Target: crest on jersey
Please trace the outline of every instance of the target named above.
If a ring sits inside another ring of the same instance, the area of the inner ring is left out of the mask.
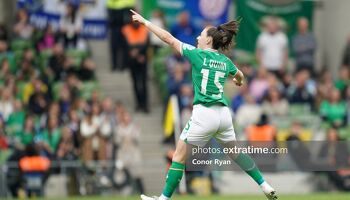
[[[184,43],[183,44],[183,49],[186,50],[191,50],[195,49],[195,47],[191,45]]]

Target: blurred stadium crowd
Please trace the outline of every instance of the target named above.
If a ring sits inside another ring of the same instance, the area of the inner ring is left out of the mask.
[[[39,172],[40,185],[46,181],[49,174],[59,172],[61,161],[81,161],[88,166],[94,166],[92,161],[97,160],[106,161],[117,155],[114,146],[121,144],[119,150],[120,158],[129,159],[122,156],[123,152],[127,151],[124,147],[132,148],[138,139],[138,129],[131,120],[129,114],[121,104],[108,97],[104,97],[95,76],[96,64],[92,58],[87,42],[79,34],[82,28],[82,20],[79,14],[79,9],[73,4],[67,4],[65,16],[61,18],[59,30],[54,31],[49,24],[44,30],[39,30],[29,23],[29,17],[27,12],[24,8],[17,11],[15,24],[8,30],[4,25],[0,25],[0,86],[0,164],[8,163],[10,167],[6,171],[7,186],[13,196],[18,196],[21,188],[25,189],[29,179],[25,177],[25,172]],[[39,186],[39,190],[33,191],[38,195],[42,195],[43,191]],[[133,153],[133,158],[131,162],[135,162],[138,152]],[[72,167],[77,164],[67,164]],[[76,177],[78,173],[71,173]],[[118,135],[112,134],[117,131]],[[103,163],[103,167],[108,165]]]
[[[0,143],[1,155],[0,162],[11,161],[19,161],[28,156],[34,157],[30,162],[39,162],[35,156],[44,157],[52,161],[81,161],[89,167],[89,161],[98,160],[112,160],[116,157],[133,166],[139,165],[140,157],[138,144],[140,131],[131,119],[130,115],[121,103],[104,96],[95,77],[96,64],[91,57],[87,42],[79,36],[82,22],[76,6],[68,4],[66,16],[61,19],[59,30],[55,32],[49,25],[43,30],[36,29],[28,22],[28,15],[25,9],[17,10],[17,21],[10,31],[0,24]],[[350,140],[350,38],[346,44],[343,57],[342,66],[326,66],[321,70],[315,70],[315,53],[317,49],[317,42],[308,26],[308,21],[304,18],[298,19],[298,32],[290,42],[275,17],[270,17],[266,22],[256,44],[256,57],[252,59],[241,59],[239,53],[234,49],[230,52],[225,52],[242,71],[246,77],[246,84],[240,88],[231,87],[226,89],[230,99],[237,137],[251,141],[270,141],[326,139],[331,140]],[[174,53],[153,35],[149,35],[145,27],[132,23],[119,21],[118,14],[109,9],[109,19],[112,30],[111,45],[112,60],[111,70],[130,70],[134,88],[136,103],[135,110],[148,113],[147,66],[151,66],[153,75],[165,106],[171,95],[177,95],[181,114],[181,120],[183,127],[191,116],[193,93],[191,82],[191,67],[189,62],[179,54]],[[195,29],[187,12],[183,12],[178,15],[177,23],[170,27],[170,31],[177,39],[195,45],[195,39],[200,30]],[[19,188],[23,187],[22,175],[20,169],[13,168],[7,172],[8,186],[13,196],[17,196]],[[162,27],[168,27],[161,11],[154,11],[150,21]],[[24,161],[19,163],[21,169],[47,171],[46,160],[41,160],[44,164],[31,167]],[[143,189],[137,169],[130,168],[141,193]],[[329,67],[340,68],[336,77],[331,74]],[[165,138],[164,142],[173,143],[174,135]],[[102,168],[109,165],[102,162]],[[122,54],[117,57],[117,50]],[[43,180],[48,175],[43,173]]]

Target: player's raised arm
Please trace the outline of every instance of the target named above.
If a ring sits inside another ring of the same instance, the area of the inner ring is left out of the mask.
[[[179,52],[181,52],[181,42],[173,36],[167,31],[153,24],[144,18],[139,14],[133,10],[129,10],[133,13],[132,18],[132,20],[140,23],[144,25],[159,38],[170,46],[174,49]]]

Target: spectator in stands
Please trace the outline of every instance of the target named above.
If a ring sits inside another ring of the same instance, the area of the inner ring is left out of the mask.
[[[79,148],[80,146],[79,136],[80,130],[80,119],[77,111],[76,110],[71,108],[68,114],[68,120],[66,124],[66,125],[70,130],[73,136],[74,144],[76,148]]]
[[[262,113],[262,108],[258,105],[253,97],[249,95],[246,95],[245,98],[245,103],[241,106],[239,108],[235,116],[237,125],[241,127],[245,127],[250,125],[252,124],[256,124],[259,120]]]
[[[247,140],[251,142],[264,142],[275,141],[276,139],[277,130],[274,126],[269,123],[269,119],[267,115],[266,114],[262,114],[259,119],[259,122],[248,127],[247,126],[246,132]]]
[[[64,47],[67,48],[76,48],[77,46],[80,35],[80,33],[82,30],[82,26],[83,22],[79,12],[79,7],[70,3],[68,3],[66,8],[66,12],[64,16],[60,18],[60,31],[63,37],[64,43]]]
[[[109,145],[109,137],[110,137],[112,133],[112,129],[111,125],[107,119],[102,119],[101,116],[101,109],[99,101],[98,103],[92,103],[91,110],[92,108],[93,121],[96,121],[98,125],[97,132],[96,136],[93,141],[93,147],[95,152],[97,152],[98,156],[98,160],[103,160],[104,162],[107,158],[107,149]]]
[[[300,122],[296,121],[294,121],[291,126],[290,129],[289,134],[286,139],[288,149],[289,149],[291,157],[295,163],[299,170],[309,170],[315,168],[314,164],[312,163],[311,154],[311,153],[306,143],[302,142],[302,136],[301,138],[302,128],[303,128]]]
[[[346,141],[342,141],[339,137],[337,129],[331,128],[327,131],[326,141],[323,144],[320,149],[318,160],[324,161],[328,165],[325,173],[327,174],[330,181],[334,183],[336,187],[342,190],[348,191],[350,188],[348,182],[349,178],[348,173],[344,173],[344,169],[348,169],[350,162],[350,156],[349,147]]]
[[[75,100],[80,97],[80,93],[81,83],[80,81],[75,74],[69,74],[66,78],[65,82],[65,86],[67,87],[70,92],[71,99],[74,100]]]
[[[7,137],[6,137],[3,125],[4,124],[1,118],[0,125],[0,150],[3,151],[8,149],[8,145],[9,146]]]
[[[147,86],[148,88],[147,73],[147,60],[148,36],[148,32],[146,26],[141,26],[138,22],[133,22],[127,25],[122,28],[122,32],[126,40],[128,47],[127,51],[129,59],[128,63],[130,68],[131,76],[133,83],[134,92],[136,99],[136,104],[135,111],[141,111],[147,113],[149,112],[148,101],[148,91]]]
[[[121,117],[124,111],[125,113],[126,111],[126,109],[122,103],[123,102],[117,101],[115,107],[115,111],[116,121],[119,123],[121,119]]]
[[[183,67],[180,65],[178,65],[174,67],[173,72],[172,74],[169,74],[167,81],[167,86],[169,94],[169,96],[173,95],[174,94],[178,96],[179,98],[180,94],[180,89],[183,84],[185,84],[189,83],[189,81],[185,76]]]
[[[21,131],[16,132],[16,138],[18,142],[17,148],[22,149],[22,150],[28,145],[33,143],[35,134],[35,124],[33,116],[27,114],[23,128]]]
[[[331,124],[335,127],[339,127],[345,125],[346,121],[346,117],[347,113],[346,114],[347,109],[346,104],[341,98],[341,95],[338,89],[333,88],[329,93],[329,98],[325,100],[321,103],[320,110],[320,115],[322,116],[323,120]]]
[[[4,87],[9,88],[12,94],[16,94],[16,99],[19,99],[20,98],[20,94],[16,91],[19,91],[19,89],[17,85],[16,84],[16,80],[15,76],[10,76],[5,79]]]
[[[238,65],[245,76],[245,80],[246,79],[248,84],[250,84],[253,79],[256,75],[256,71],[254,69],[250,64],[245,63],[242,63],[238,64]]]
[[[288,99],[291,104],[308,104],[312,106],[314,105],[314,94],[312,90],[313,89],[308,88],[309,73],[307,70],[302,70],[296,73],[295,81],[289,88],[287,92]]]
[[[239,93],[234,96],[233,97],[231,103],[231,107],[232,109],[236,114],[237,110],[241,107],[240,106],[244,105],[245,101],[245,96],[248,95],[249,90],[248,88],[248,84],[244,84],[240,87],[239,88]]]
[[[80,80],[85,81],[90,81],[95,79],[95,73],[96,65],[92,59],[90,58],[85,58],[82,62],[77,75],[78,75]]]
[[[3,23],[0,23],[0,40],[2,40],[7,41],[8,39],[8,33],[6,27]]]
[[[268,90],[267,95],[264,101],[263,100],[262,108],[263,112],[267,114],[270,118],[273,117],[286,116],[288,113],[289,105],[288,101],[284,98],[281,97],[281,94],[277,88],[276,88],[273,87]]]
[[[328,70],[324,70],[321,74],[319,80],[318,79],[317,92],[316,101],[316,105],[319,106],[324,99],[327,99],[329,95],[329,91],[331,91],[334,87],[334,82],[330,71]]]
[[[49,23],[44,30],[44,32],[37,45],[38,50],[41,51],[53,48],[56,42],[56,37],[51,25]]]
[[[10,114],[8,119],[6,123],[6,131],[8,136],[12,136],[16,134],[18,132],[22,131],[23,127],[23,125],[25,122],[25,115],[26,115],[22,105],[22,102],[19,100],[15,100],[14,103],[14,111]]]
[[[110,46],[111,68],[112,71],[119,70],[124,70],[127,65],[127,60],[128,54],[125,52],[126,46],[127,48],[124,36],[122,33],[122,27],[130,22],[130,9],[136,6],[136,0],[128,0],[120,2],[113,0],[107,0],[108,18],[108,22],[110,33]]]
[[[349,33],[347,40],[345,48],[343,54],[342,65],[346,67],[350,68],[350,35]]]
[[[176,53],[171,54],[166,60],[166,66],[168,74],[169,77],[170,75],[173,79],[174,74],[175,76],[175,71],[177,67],[181,67],[184,74],[185,78],[188,78],[189,76],[190,68],[191,66],[188,60],[181,55],[181,54],[176,52]]]
[[[98,146],[98,138],[97,134],[98,134],[99,123],[97,119],[93,117],[93,114],[91,108],[88,108],[88,109],[85,114],[85,118],[81,121],[80,128],[80,133],[83,139],[81,148],[82,156],[84,162],[92,161],[94,157],[94,151],[97,150]]]
[[[290,130],[288,136],[287,135],[286,141],[301,141],[302,139],[300,135],[301,135],[302,130],[302,126],[300,122],[298,121],[293,121],[290,128],[288,129]]]
[[[137,185],[140,193],[144,191],[141,177],[142,161],[141,153],[139,145],[140,137],[140,130],[132,120],[128,112],[125,111],[120,114],[120,120],[119,124],[117,128],[117,133],[114,138],[115,143],[119,146],[117,159],[122,162],[125,167],[129,172]]]
[[[0,76],[1,81],[4,81],[7,77],[11,75],[10,66],[10,64],[7,58],[3,58],[5,59],[2,59],[1,63]]]
[[[70,129],[66,126],[62,128],[62,131],[60,141],[58,145],[57,152],[57,158],[60,160],[65,160],[72,161],[77,159],[78,151],[75,147],[74,142],[73,135]]]
[[[115,134],[116,120],[113,101],[111,97],[107,97],[105,98],[104,98],[101,104],[102,108],[102,111],[100,115],[101,121],[101,133],[102,137],[106,140],[107,146],[107,159],[109,159],[111,158],[111,154],[112,144],[110,141],[110,140],[113,136]]]
[[[61,117],[63,121],[66,121],[68,113],[71,108],[72,101],[70,92],[69,91],[67,87],[63,87],[60,91],[60,95],[59,98],[58,103],[60,110]]]
[[[1,93],[0,102],[0,115],[3,119],[3,120],[7,121],[9,117],[14,110],[14,99],[12,93],[9,88],[4,88]]]
[[[350,126],[350,86],[349,86],[345,89],[344,96],[346,98],[344,98],[347,105],[347,125]]]
[[[152,16],[149,21],[153,24],[157,25],[158,27],[165,28],[165,21],[164,14],[161,10],[157,9],[152,12]],[[152,33],[151,32],[150,39],[150,43],[154,51],[154,53],[157,53],[158,49],[165,45],[164,44],[158,37],[157,37]]]
[[[34,78],[38,75],[38,72],[34,67],[31,62],[26,60],[22,60],[20,65],[20,69],[18,70],[16,75],[17,79],[18,80],[22,81],[27,82]]]
[[[66,56],[65,56],[63,47],[61,43],[56,43],[53,48],[52,51],[53,52],[51,57],[49,58],[47,71],[45,72],[47,73],[49,77],[53,77],[53,81],[57,81],[61,80],[61,71],[63,71],[63,66],[66,59]]]
[[[343,92],[346,88],[346,87],[350,85],[350,68],[346,67],[347,66],[342,66],[339,71],[338,76],[338,78],[335,82],[335,86],[339,91]]]
[[[34,31],[34,27],[29,23],[29,17],[27,12],[28,11],[22,8],[17,12],[17,16],[16,23],[14,26],[14,32],[16,36],[17,37],[21,39],[31,39],[32,36]]]
[[[46,95],[48,95],[48,87],[43,81],[38,78],[33,78],[32,81],[25,84],[23,89],[22,100],[24,104],[27,104],[30,98],[35,91],[35,90],[40,91]]]
[[[49,116],[48,122],[47,124],[47,128],[44,129],[41,134],[42,134],[43,141],[45,144],[46,149],[51,155],[55,155],[61,138],[61,129],[59,126],[59,121],[58,116]]]
[[[259,102],[263,97],[269,86],[268,80],[268,76],[270,76],[270,75],[265,68],[260,68],[259,67],[257,76],[251,82],[249,88],[249,92],[252,97],[257,101]]]
[[[6,56],[6,54],[10,54],[10,52],[8,50],[8,44],[6,40],[0,40],[0,55],[2,56]]]
[[[304,69],[308,70],[312,77],[313,75],[314,77],[314,56],[316,49],[316,40],[314,36],[310,31],[309,33],[309,24],[308,20],[304,17],[300,17],[297,22],[298,32],[297,34],[293,36],[292,43],[292,48],[295,55],[296,65],[296,70],[299,71],[303,69]]]
[[[269,88],[274,88],[278,90],[279,92],[283,92],[284,88],[283,83],[281,83],[281,82],[275,75],[270,73],[267,77],[267,81],[268,81]],[[268,91],[265,91],[265,96],[267,92]]]
[[[40,124],[42,128],[47,127],[48,122],[49,124],[49,119],[53,117],[56,118],[57,118],[58,122],[57,121],[58,125],[62,125],[63,123],[63,115],[62,117],[60,106],[58,102],[56,101],[52,101],[48,108],[48,111],[41,115],[40,122],[42,124]]]
[[[50,102],[48,101],[50,100],[48,94],[42,90],[41,84],[39,83],[38,83],[34,85],[34,91],[32,95],[30,96],[28,104],[29,111],[33,113],[34,114],[41,115],[45,113],[43,112],[46,112]]]
[[[285,73],[287,65],[288,59],[288,40],[286,35],[281,31],[276,17],[272,17],[267,20],[266,25],[263,32],[258,36],[257,43],[257,48],[256,54],[257,58],[260,68],[266,68],[269,72],[274,73],[276,77],[280,77]]]
[[[184,84],[180,87],[179,100],[180,110],[182,110],[186,108],[190,109],[191,107],[192,109],[193,95],[193,88],[191,84]]]
[[[197,32],[194,26],[191,22],[190,17],[190,15],[188,11],[183,11],[177,16],[177,20],[176,24],[174,24],[170,31],[173,36],[179,40],[185,43],[192,44],[190,45],[195,45],[196,40],[195,39]]]
[[[23,56],[22,60],[27,62],[31,64],[32,65],[34,69],[38,69],[39,67],[37,62],[36,62],[33,49],[27,48],[25,50],[24,48]]]

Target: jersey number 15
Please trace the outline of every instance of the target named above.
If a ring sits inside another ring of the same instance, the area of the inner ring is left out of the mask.
[[[219,80],[220,78],[224,78],[225,77],[225,73],[218,71],[216,71],[215,74],[214,83],[217,88],[218,88],[219,92],[218,94],[212,94],[212,97],[217,98],[222,98],[223,88],[223,87]],[[207,86],[209,78],[209,69],[202,69],[201,71],[202,75],[201,88],[201,93],[204,93],[202,94],[207,95]],[[215,91],[210,91],[213,92]]]

